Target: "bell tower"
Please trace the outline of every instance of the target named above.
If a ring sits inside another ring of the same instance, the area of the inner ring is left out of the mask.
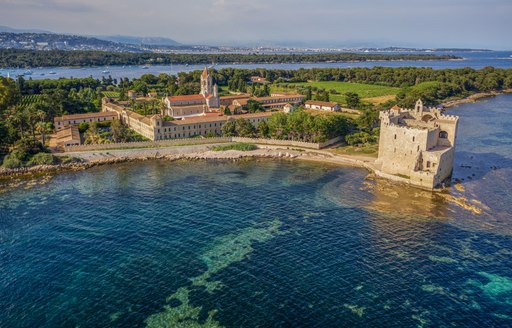
[[[212,94],[212,78],[208,71],[207,67],[205,67],[202,74],[201,75],[201,89],[200,94],[201,94],[205,97],[206,97],[211,94]]]

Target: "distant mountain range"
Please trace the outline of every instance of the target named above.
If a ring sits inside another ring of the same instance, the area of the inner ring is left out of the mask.
[[[163,37],[139,37],[118,35],[110,36],[96,35],[98,36],[92,36],[98,39],[103,40],[120,43],[136,45],[142,45],[165,46],[169,46],[174,47],[178,46],[182,46],[184,45],[172,39]]]
[[[54,33],[49,31],[40,29],[18,29],[0,25],[0,33],[4,32],[7,33]]]
[[[39,29],[18,29],[5,26],[0,26],[0,48],[14,48],[37,49],[43,48],[49,50],[53,49],[70,50],[94,50],[117,51],[147,51],[146,47],[177,47],[179,48],[188,47],[172,39],[163,37],[142,37],[118,35],[106,36],[102,35],[88,36],[84,36],[68,34],[61,34]],[[47,43],[49,45],[41,45]]]

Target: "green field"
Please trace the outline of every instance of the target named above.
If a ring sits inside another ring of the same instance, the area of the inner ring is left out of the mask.
[[[334,94],[330,93],[330,100],[344,104],[345,100],[344,93],[351,92],[357,93],[363,101],[368,98],[381,97],[383,101],[388,96],[394,96],[398,93],[400,89],[395,87],[356,83],[333,81],[323,81],[319,82],[289,83],[288,86],[301,87],[308,86],[315,87],[319,89],[325,89],[326,91],[335,90],[340,94]],[[271,86],[272,91],[292,91],[293,87],[288,89],[275,86]]]
[[[102,92],[105,97],[114,98],[118,98],[119,96],[119,92],[111,91],[104,91]]]
[[[42,95],[26,95],[28,96],[23,96],[20,103],[22,107],[23,106],[27,106],[31,104],[35,104],[41,101],[42,97]]]

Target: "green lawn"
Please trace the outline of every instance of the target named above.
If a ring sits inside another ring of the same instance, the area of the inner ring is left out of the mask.
[[[360,97],[362,99],[377,97],[392,96],[396,95],[400,89],[395,87],[356,83],[333,81],[326,81],[314,82],[297,83],[289,83],[288,86],[310,86],[329,91],[333,89],[341,94],[330,94],[330,100],[344,104],[345,100],[344,93],[351,92],[357,93]],[[271,86],[272,91],[291,91],[294,90],[290,88],[288,89],[280,88],[275,86]]]
[[[377,157],[378,155],[378,144],[365,144],[367,145],[355,146],[351,146],[347,145],[338,147],[330,150],[331,152],[343,155],[360,155],[373,157]]]

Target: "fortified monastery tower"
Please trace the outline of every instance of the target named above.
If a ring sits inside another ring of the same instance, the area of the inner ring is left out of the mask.
[[[424,108],[422,101],[418,100],[414,109],[405,109],[395,106],[388,111],[380,112],[381,121],[378,158],[376,163],[381,165],[381,172],[388,175],[392,175],[408,179],[411,184],[429,189],[440,186],[452,174],[455,149],[456,135],[459,117],[455,116],[443,115],[440,109],[432,108]]]

